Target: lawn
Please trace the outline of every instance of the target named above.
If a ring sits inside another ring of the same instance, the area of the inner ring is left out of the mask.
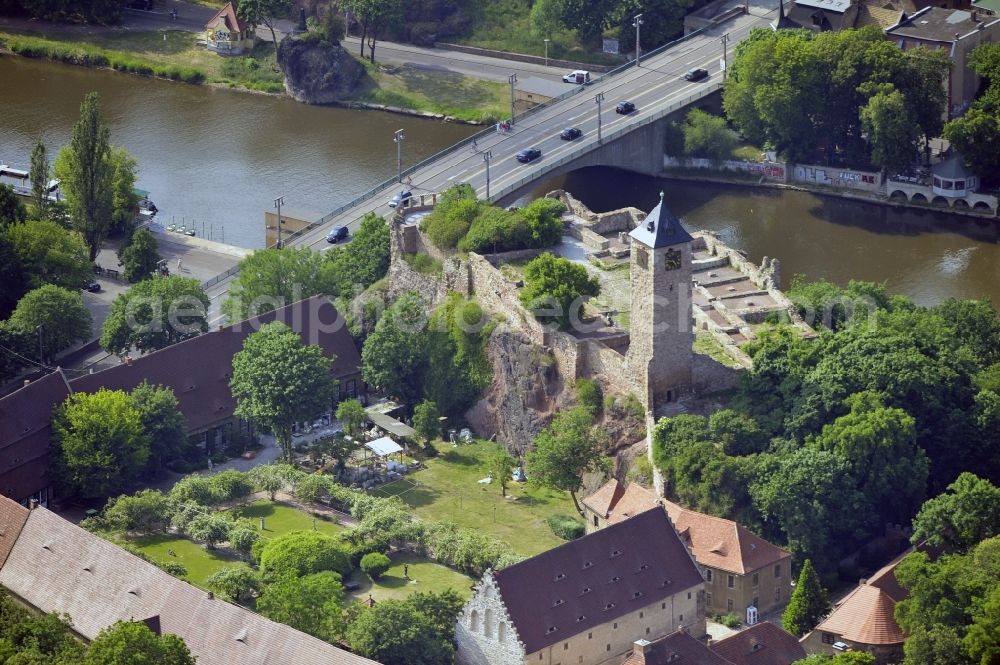
[[[437,443],[440,456],[427,460],[427,467],[411,474],[405,479],[384,485],[375,491],[380,496],[397,495],[412,508],[417,517],[427,520],[448,520],[463,526],[477,529],[506,541],[518,552],[525,555],[533,555],[552,548],[564,542],[553,534],[544,520],[551,514],[576,515],[575,508],[568,494],[512,482],[509,486],[507,499],[502,498],[497,485],[477,483],[485,476],[484,465],[488,456],[499,449],[498,444],[479,441],[456,448],[449,443]]]
[[[288,505],[261,500],[233,509],[234,516],[250,518],[256,523],[262,516],[265,520],[264,537],[272,537],[296,530],[311,530],[313,526],[313,515]],[[334,522],[315,518],[316,531],[329,535],[336,536],[347,528]]]
[[[729,367],[736,365],[736,361],[723,349],[721,343],[709,332],[699,330],[696,334],[693,349],[695,353],[706,355],[720,363]]]
[[[455,590],[464,600],[471,596],[471,585],[476,581],[457,571],[414,554],[398,552],[390,555],[393,563],[389,570],[378,580],[374,582],[360,569],[354,570],[347,580],[357,582],[362,586],[358,590],[348,593],[348,600],[363,600],[368,598],[369,594],[377,601],[389,599],[401,599],[417,591],[429,591],[440,592],[450,588]],[[409,581],[404,578],[404,565],[408,566]]]
[[[133,540],[129,542],[140,549],[153,560],[162,564],[173,562],[181,563],[187,568],[188,574],[182,578],[198,586],[204,587],[207,579],[218,570],[236,564],[238,560],[218,550],[209,550],[202,545],[182,536],[166,535],[152,535]],[[169,555],[168,550],[174,552],[175,556]]]

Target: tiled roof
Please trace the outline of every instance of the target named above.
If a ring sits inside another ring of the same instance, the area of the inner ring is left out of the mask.
[[[638,644],[622,665],[733,665],[729,661],[715,652],[707,646],[684,631],[677,631],[645,645]],[[644,646],[645,652],[640,651]]]
[[[883,30],[897,24],[902,15],[902,10],[891,9],[873,6],[870,4],[865,4],[860,7],[855,24],[855,28],[860,28],[870,26],[874,26]]]
[[[248,25],[238,17],[233,3],[229,2],[206,24],[206,28],[215,25],[217,20],[221,17],[225,20],[226,25],[230,32],[241,32],[247,29]]]
[[[625,486],[613,478],[592,494],[583,500],[584,504],[606,519],[609,524],[614,524],[658,505],[656,495],[635,482]]]
[[[873,574],[866,582],[868,585],[876,587],[886,594],[896,602],[906,599],[909,594],[899,583],[894,574],[895,569],[903,559],[913,551],[913,548],[909,548]]]
[[[836,634],[847,640],[866,645],[900,645],[904,640],[902,631],[894,618],[894,611],[896,603],[888,594],[877,587],[866,584],[862,584],[846,597],[830,616],[817,626],[817,630]]]
[[[735,665],[788,665],[806,657],[806,653],[796,637],[770,622],[761,622],[725,638],[711,645],[711,649]]]
[[[737,574],[745,574],[778,562],[791,556],[789,552],[770,543],[733,521],[688,510],[675,503],[665,501],[666,510],[677,530],[688,543],[698,564]]]
[[[661,508],[654,508],[622,522],[557,547],[495,573],[495,581],[513,624],[529,654],[588,629],[702,584],[701,574]]]
[[[93,639],[100,630],[119,620],[141,621],[182,637],[199,665],[373,665],[372,661],[345,651],[313,637],[216,598],[168,574],[149,563],[63,519],[40,506],[29,513],[20,534],[0,572],[0,583],[26,602],[46,613],[59,612],[71,615],[74,629],[87,639]],[[12,504],[10,500],[0,498],[0,503]]]
[[[2,567],[20,534],[29,514],[28,509],[13,500],[0,500],[0,567]]]

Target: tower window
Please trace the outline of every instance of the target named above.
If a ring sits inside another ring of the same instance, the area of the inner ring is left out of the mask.
[[[636,254],[635,256],[637,265],[643,269],[648,269],[648,253],[646,249],[635,244],[633,244],[633,249]]]

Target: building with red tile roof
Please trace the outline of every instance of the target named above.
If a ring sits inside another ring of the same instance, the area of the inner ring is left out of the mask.
[[[237,55],[247,51],[252,50],[256,36],[253,27],[238,17],[234,3],[230,1],[206,23],[206,44],[209,50],[225,54]]]
[[[684,631],[678,631],[653,641],[643,639],[637,640],[634,644],[632,653],[625,660],[622,665],[734,665],[729,661],[721,656],[700,641]]]
[[[789,665],[806,657],[806,653],[797,638],[773,623],[765,621],[756,624],[711,644],[710,649],[734,665]]]

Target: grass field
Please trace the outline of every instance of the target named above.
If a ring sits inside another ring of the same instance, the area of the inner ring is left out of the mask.
[[[265,501],[256,501],[233,510],[234,516],[250,518],[256,523],[262,516],[265,520],[264,537],[274,537],[291,531],[312,529],[313,519],[312,515],[306,512],[287,505]],[[345,530],[346,526],[316,518],[315,522],[317,531],[329,535],[336,535]]]
[[[135,539],[130,542],[154,560],[162,564],[173,562],[181,563],[187,568],[188,574],[182,578],[198,586],[204,587],[207,579],[218,570],[235,564],[238,560],[216,550],[208,550],[202,545],[182,536],[166,535],[155,535]],[[167,550],[172,550],[176,556],[170,556]]]
[[[358,590],[348,593],[348,600],[364,600],[371,594],[376,601],[391,599],[401,599],[416,591],[429,591],[440,592],[450,588],[455,590],[464,600],[471,596],[470,586],[475,580],[461,573],[411,553],[396,553],[391,556],[393,563],[389,570],[378,580],[374,582],[360,569],[354,570],[348,580],[357,582],[362,586]],[[408,566],[409,581],[404,578],[404,565]]]
[[[500,447],[496,444],[480,441],[456,448],[444,443],[437,444],[441,456],[427,460],[427,468],[412,473],[405,479],[381,487],[375,492],[382,496],[396,495],[413,508],[415,515],[424,520],[448,520],[463,526],[477,529],[506,541],[518,552],[525,555],[533,555],[552,548],[564,542],[553,534],[544,521],[551,514],[575,515],[575,508],[568,494],[511,482],[507,498],[502,498],[498,486],[477,483],[486,476],[484,468],[486,458]]]

